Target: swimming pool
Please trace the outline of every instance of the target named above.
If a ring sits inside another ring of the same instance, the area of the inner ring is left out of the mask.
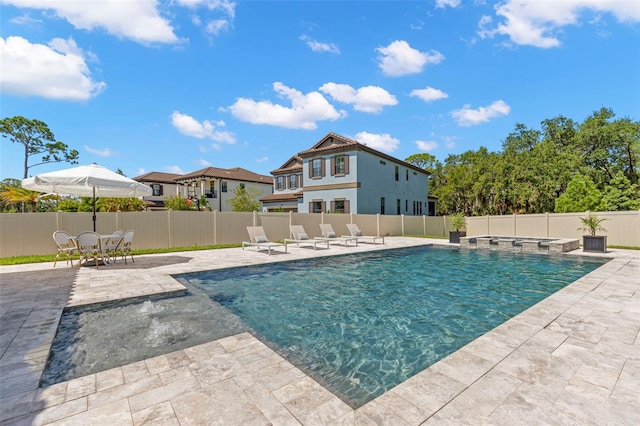
[[[42,383],[46,385],[167,353],[248,330],[302,369],[353,407],[363,404],[555,291],[601,265],[605,261],[562,256],[553,257],[428,247],[386,250],[363,254],[338,256],[180,275],[176,277],[191,289],[187,296],[65,311],[54,342]]]
[[[601,260],[451,249],[436,247],[421,247],[256,266],[183,275],[179,277],[205,292],[213,300],[237,315],[262,340],[354,408],[360,406],[378,396],[556,291],[606,262]]]

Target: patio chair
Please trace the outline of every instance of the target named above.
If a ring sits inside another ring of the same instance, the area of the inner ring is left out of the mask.
[[[326,243],[327,248],[329,248],[329,241],[323,241],[315,239],[310,239],[303,226],[301,225],[290,225],[290,231],[293,238],[284,239],[284,244],[294,243],[298,246],[303,245],[312,245],[315,251],[317,248],[317,243]]]
[[[55,268],[57,261],[62,254],[66,255],[68,265],[70,261],[72,268],[73,266],[73,256],[77,251],[77,247],[75,243],[74,239],[69,233],[60,230],[53,233],[53,238],[56,244],[57,248],[57,252],[56,257],[54,263]]]
[[[101,245],[101,239],[100,235],[92,231],[86,231],[88,232],[83,232],[76,236],[76,240],[77,248],[80,255],[78,269],[81,268],[83,260],[87,260],[92,257],[95,261],[96,268],[99,268],[98,257],[104,262],[104,258]]]
[[[110,262],[113,259],[114,264],[118,253],[121,253],[121,245],[124,239],[123,235],[123,231],[120,229],[116,229],[106,238],[102,238],[102,250],[105,255]]]
[[[347,246],[350,241],[355,242],[355,246],[359,245],[358,244],[358,239],[354,237],[348,237],[346,236],[338,237],[331,224],[319,224],[322,232],[322,237],[315,237],[315,239],[323,241],[327,241],[329,242],[334,241]]]
[[[129,229],[123,234],[120,246],[115,255],[121,255],[127,265],[127,256],[130,256],[132,263],[135,263],[133,256],[132,248],[132,244],[134,237],[135,233],[133,229]]]
[[[245,246],[254,246],[258,247],[258,251],[265,248],[270,256],[273,248],[278,247],[284,247],[284,252],[287,253],[287,245],[285,244],[277,243],[269,241],[262,226],[248,226],[247,229],[250,237],[250,241],[242,241],[242,249],[244,250]]]
[[[363,233],[360,229],[357,224],[346,224],[351,236],[357,238],[359,242],[362,240],[371,242],[373,244],[377,244],[377,240],[381,240],[381,243],[384,244],[384,236],[371,236],[363,235]]]

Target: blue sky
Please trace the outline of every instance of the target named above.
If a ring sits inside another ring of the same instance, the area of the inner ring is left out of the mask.
[[[572,0],[542,1],[484,1],[462,0],[409,1],[319,1],[127,0],[93,1],[49,0],[0,0],[0,111],[3,118],[19,115],[46,122],[58,139],[80,152],[80,164],[97,163],[114,170],[120,167],[129,178],[152,171],[186,173],[210,166],[225,168],[239,167],[267,175],[296,153],[312,146],[329,132],[335,132],[401,159],[416,153],[429,152],[442,161],[448,156],[484,146],[495,152],[518,122],[538,129],[542,120],[562,115],[580,122],[600,107],[611,107],[617,116],[640,120],[640,3],[636,1]],[[1,139],[1,178],[22,178],[23,146]],[[70,167],[67,163],[33,167],[29,175]]]

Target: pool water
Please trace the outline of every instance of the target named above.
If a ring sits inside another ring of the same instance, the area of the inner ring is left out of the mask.
[[[361,406],[570,283],[603,264],[606,260],[556,256],[529,255],[478,250],[468,251],[436,247],[421,247],[290,262],[188,274],[179,277],[204,292],[214,301],[238,316],[258,337],[354,408]]]
[[[435,247],[417,247],[276,263],[179,275],[175,277],[190,290],[186,295],[142,301],[131,301],[105,306],[68,309],[64,311],[40,384],[44,386],[176,351],[246,331],[250,332],[354,408],[359,407],[556,291],[602,265],[607,260],[558,255],[553,256]]]

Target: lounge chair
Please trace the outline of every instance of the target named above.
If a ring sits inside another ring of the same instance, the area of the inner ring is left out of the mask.
[[[268,239],[262,226],[248,226],[247,229],[250,237],[250,241],[242,241],[242,249],[244,250],[245,246],[254,246],[258,247],[258,251],[265,248],[270,256],[273,248],[278,247],[284,247],[284,252],[287,253],[287,245],[285,244],[272,242]]]
[[[315,239],[310,239],[303,226],[301,225],[290,225],[290,231],[293,238],[284,239],[284,244],[294,243],[298,246],[303,245],[312,245],[315,251],[317,248],[317,243],[326,243],[327,248],[329,248],[329,241],[322,241]]]
[[[66,255],[67,261],[67,265],[70,261],[73,268],[73,256],[77,251],[77,247],[75,243],[74,238],[68,233],[64,231],[57,231],[53,233],[53,238],[56,244],[57,248],[57,252],[56,257],[54,263],[55,268],[57,261],[62,254]]]
[[[356,238],[360,241],[368,241],[376,245],[377,240],[381,240],[381,243],[384,244],[384,236],[371,236],[363,235],[363,232],[359,228],[357,224],[346,224],[351,236]]]
[[[346,246],[347,246],[350,241],[355,243],[356,247],[358,244],[358,239],[354,237],[348,237],[346,236],[338,237],[331,224],[319,224],[322,232],[322,237],[316,237],[315,239],[328,242],[335,241]]]

